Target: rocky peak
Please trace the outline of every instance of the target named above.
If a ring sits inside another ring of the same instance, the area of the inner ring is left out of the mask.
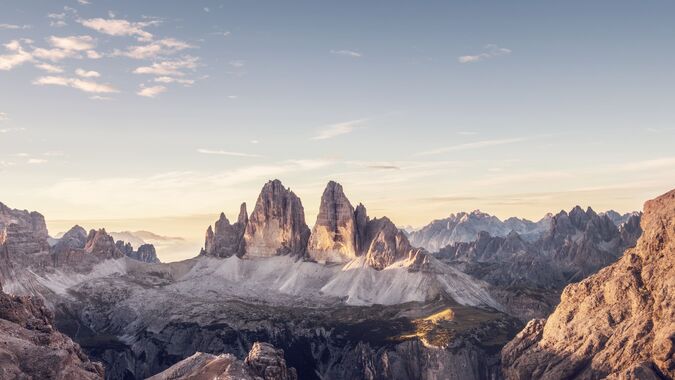
[[[124,253],[119,250],[112,236],[111,236],[103,229],[96,230],[92,229],[89,233],[83,250],[87,253],[95,255],[102,258],[108,259],[112,258],[116,259],[124,256]]]
[[[310,236],[308,250],[309,257],[320,262],[332,262],[343,263],[354,259],[358,254],[358,232],[355,211],[343,191],[342,186],[334,181],[330,181],[323,193],[317,219]]]
[[[201,252],[202,255],[206,255],[225,258],[235,255],[241,257],[245,252],[244,234],[248,221],[245,203],[241,205],[239,217],[237,222],[231,225],[225,214],[221,212],[219,219],[214,223],[215,228],[209,226],[206,232],[204,249]]]
[[[294,369],[287,368],[283,350],[277,348],[267,343],[255,342],[244,361],[254,374],[265,380],[293,380],[298,379]]]
[[[562,294],[560,304],[546,321],[533,319],[502,351],[502,368],[506,379],[556,378],[599,378],[646,379],[675,378],[675,281],[675,189],[646,203],[641,223],[642,234],[635,247],[627,251],[620,260],[578,283],[567,286]]]
[[[404,233],[397,228],[394,223],[386,217],[373,219],[367,224],[366,237],[364,248],[365,259],[367,264],[377,270],[381,270],[399,260],[408,258],[422,251],[412,247]]]
[[[23,210],[11,209],[0,202],[0,245],[4,245],[10,255],[17,255],[30,254],[49,250],[48,237],[48,233],[44,218],[40,213]]]
[[[143,244],[139,246],[137,250],[134,250],[131,243],[118,240],[115,244],[118,249],[126,256],[132,259],[143,262],[147,263],[156,264],[161,262],[157,256],[155,247],[151,244]]]
[[[246,246],[245,253],[249,256],[270,256],[288,254],[305,257],[310,231],[305,222],[304,211],[301,200],[289,188],[285,188],[279,180],[273,180],[265,184],[262,189],[245,230],[244,238]]]

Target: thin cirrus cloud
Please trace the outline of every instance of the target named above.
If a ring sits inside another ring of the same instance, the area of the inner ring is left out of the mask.
[[[368,119],[358,119],[345,122],[338,123],[326,126],[322,128],[318,131],[316,135],[311,138],[313,140],[325,140],[334,138],[338,136],[350,133],[361,126]]]
[[[506,48],[502,48],[494,44],[489,44],[484,47],[484,51],[478,54],[474,55],[466,55],[458,57],[458,62],[464,64],[477,62],[511,54],[512,50]]]
[[[8,119],[8,115],[4,112],[0,112],[0,122],[3,121],[9,120]]]
[[[62,73],[65,71],[62,67],[54,65],[47,63],[37,63],[39,64],[35,64],[35,67],[46,72],[51,73]]]
[[[469,150],[478,149],[496,146],[516,143],[528,140],[528,138],[524,137],[517,137],[519,138],[498,139],[477,141],[469,143],[459,144],[416,153],[414,156],[425,156],[442,154],[448,152]]]
[[[166,38],[160,40],[154,41],[145,45],[131,46],[124,51],[116,50],[112,55],[124,56],[135,59],[152,59],[159,56],[171,55],[189,48],[194,48],[194,46],[182,41],[172,38]]]
[[[330,50],[329,52],[334,55],[345,56],[355,58],[359,58],[363,56],[362,54],[356,51],[352,50],[349,50],[344,49],[340,50]]]
[[[52,85],[69,87],[89,93],[115,93],[119,92],[116,88],[108,84],[104,84],[88,80],[59,76],[45,76],[37,78],[33,82],[33,84],[42,86],[47,85]]]
[[[32,27],[29,25],[18,25],[14,24],[0,23],[0,30],[14,30],[25,29],[29,29]]]
[[[252,158],[263,157],[263,156],[256,154],[252,154],[239,152],[235,152],[222,150],[216,150],[200,148],[196,151],[201,154],[212,155],[220,155],[238,157],[245,157]]]
[[[142,66],[135,69],[132,73],[139,74],[145,74],[161,76],[184,76],[185,74],[184,69],[194,70],[198,64],[198,57],[186,56],[180,59],[156,62],[149,66]]]

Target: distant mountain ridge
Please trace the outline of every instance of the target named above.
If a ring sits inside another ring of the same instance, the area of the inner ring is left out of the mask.
[[[460,212],[456,214],[452,214],[447,218],[435,220],[423,227],[406,233],[413,246],[423,248],[430,252],[436,252],[448,245],[461,242],[470,242],[476,240],[480,232],[486,232],[492,236],[506,237],[512,231],[516,231],[525,241],[534,241],[551,228],[551,221],[555,214],[549,213],[536,222],[521,218],[513,217],[508,218],[503,221],[496,217],[478,210],[470,212]],[[630,217],[640,213],[636,212],[620,214],[612,210],[598,215],[606,215],[614,224],[618,226],[627,221]],[[560,215],[564,210],[556,214]]]

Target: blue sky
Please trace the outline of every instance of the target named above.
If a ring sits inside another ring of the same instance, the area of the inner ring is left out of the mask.
[[[343,183],[353,202],[364,202],[374,215],[388,215],[400,224],[420,225],[453,212],[478,208],[502,217],[513,215],[535,218],[576,204],[623,211],[639,209],[644,200],[672,188],[675,171],[675,49],[675,4],[671,1],[466,2],[166,1],[3,1],[0,7],[0,159],[0,199],[11,206],[42,211],[58,230],[75,220],[112,219],[121,229],[127,225],[199,234],[220,210],[234,217],[240,201],[253,203],[264,180],[278,177],[303,197],[309,223],[313,223],[322,188],[330,178]]]

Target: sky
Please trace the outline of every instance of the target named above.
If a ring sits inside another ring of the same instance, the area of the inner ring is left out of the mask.
[[[420,1],[114,1],[100,0],[30,1],[1,0],[0,13],[0,201],[13,207],[43,212],[53,235],[75,224],[119,230],[142,229],[188,239],[198,248],[206,228],[222,211],[235,220],[240,202],[247,201],[250,211],[264,182],[277,177],[301,197],[309,226],[314,223],[322,190],[330,179],[341,183],[353,204],[364,203],[372,216],[388,216],[399,225],[420,226],[455,212],[479,209],[502,218],[517,216],[533,219],[578,205],[624,212],[641,209],[644,201],[675,187],[675,3],[671,1]]]

